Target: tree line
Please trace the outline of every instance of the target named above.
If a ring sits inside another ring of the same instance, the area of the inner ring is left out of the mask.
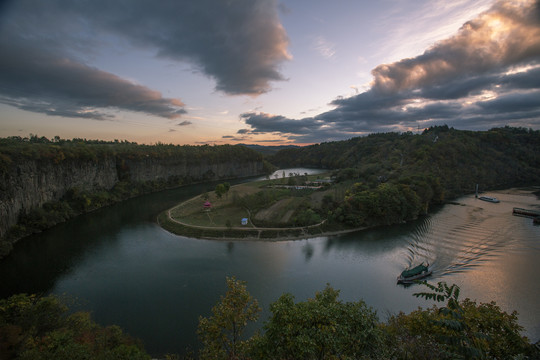
[[[285,167],[300,166],[333,169],[353,168],[357,173],[355,177],[364,179],[370,185],[377,184],[381,178],[396,181],[406,180],[418,176],[438,178],[445,191],[446,197],[454,197],[472,191],[476,182],[485,189],[527,184],[537,180],[540,174],[540,130],[508,127],[496,128],[486,131],[474,131],[456,130],[445,125],[433,127],[425,130],[420,134],[407,133],[378,133],[343,141],[323,143],[304,147],[284,149],[268,159],[276,166]]]
[[[198,164],[202,161],[212,163],[231,161],[248,161],[255,160],[262,161],[262,155],[253,150],[241,145],[181,145],[165,144],[159,142],[153,145],[138,144],[134,142],[114,140],[115,141],[90,140],[77,138],[71,139],[63,139],[57,136],[51,139],[34,135],[27,137],[13,136],[0,139],[0,173],[7,171],[13,163],[23,160],[51,161],[55,163],[60,163],[67,160],[95,161],[106,158],[113,157],[128,160],[132,160],[149,158],[154,159],[181,159],[188,164]]]
[[[299,148],[284,149],[268,159],[276,165],[287,167],[301,166],[333,169],[334,182],[346,190],[341,193],[325,196],[321,209],[314,209],[320,216],[329,220],[328,225],[341,224],[352,227],[394,224],[414,219],[421,214],[425,214],[431,206],[474,191],[475,184],[479,184],[481,190],[494,189],[537,184],[540,177],[540,131],[508,127],[492,129],[484,132],[455,130],[446,126],[428,128],[422,134],[404,133],[381,133],[343,141],[325,143]]]
[[[227,277],[227,292],[212,309],[212,316],[199,318],[198,334],[202,344],[199,354],[199,359],[427,359],[520,359],[537,358],[540,354],[537,348],[519,333],[524,329],[519,325],[516,311],[509,314],[501,310],[494,302],[478,304],[470,299],[459,300],[460,289],[456,284],[449,286],[443,282],[434,285],[423,282],[429,291],[418,292],[413,295],[444,304],[426,309],[419,309],[407,315],[401,312],[390,316],[386,323],[380,322],[376,312],[362,300],[346,302],[339,299],[339,291],[327,284],[326,288],[305,301],[297,302],[291,294],[284,294],[270,306],[271,315],[260,331],[249,337],[244,335],[248,322],[257,320],[261,310],[256,299],[249,294],[246,282]]]

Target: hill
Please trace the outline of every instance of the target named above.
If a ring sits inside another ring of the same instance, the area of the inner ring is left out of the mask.
[[[293,148],[298,148],[298,146],[292,145],[287,145],[269,146],[253,144],[238,144],[247,147],[254,150],[263,155],[266,156],[274,155],[281,150]]]
[[[301,166],[334,169],[333,176],[336,183],[347,189],[342,193],[330,194],[324,198],[321,207],[314,210],[330,224],[335,223],[345,226],[359,227],[394,224],[414,219],[428,211],[430,206],[474,191],[476,183],[482,190],[531,185],[538,185],[540,178],[540,131],[506,127],[481,132],[457,130],[446,126],[429,128],[421,134],[405,133],[381,133],[343,141],[325,143],[299,148],[281,150],[268,160],[274,164],[283,167]]]
[[[422,134],[404,133],[380,133],[343,141],[323,143],[305,147],[281,150],[268,160],[275,165],[282,167],[293,167],[298,166],[333,169],[350,169],[340,176],[356,179],[372,186],[379,182],[409,183],[419,177],[428,177],[439,182],[445,193],[443,198],[451,198],[473,191],[475,184],[479,184],[481,189],[492,189],[534,184],[540,180],[540,131],[512,127],[496,128],[486,131],[468,131],[458,130],[444,126],[428,128]]]

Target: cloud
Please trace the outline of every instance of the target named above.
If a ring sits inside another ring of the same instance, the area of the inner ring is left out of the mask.
[[[457,35],[438,43],[418,57],[407,59],[391,64],[384,64],[377,67],[372,71],[374,78],[372,87],[375,91],[390,92],[429,86],[453,79],[457,76],[467,76],[480,74],[533,60],[537,61],[540,54],[540,31],[537,4],[533,1],[498,1],[493,8],[463,25]]]
[[[263,113],[244,113],[241,117],[253,133],[281,133],[284,137],[297,142],[316,142],[345,139],[373,132],[406,131],[442,124],[467,129],[485,129],[504,125],[540,127],[540,1],[499,1],[490,9],[464,25],[456,35],[438,43],[419,56],[376,67],[372,72],[374,78],[370,90],[347,98],[340,97],[330,103],[335,109],[308,118],[294,119]]]
[[[327,59],[331,59],[335,56],[336,52],[334,44],[333,44],[323,37],[319,36],[314,39],[314,49],[323,57]]]
[[[132,83],[113,74],[102,71],[65,57],[60,57],[48,51],[9,44],[9,40],[2,38],[0,42],[0,49],[7,49],[0,58],[0,96],[0,102],[8,104],[25,110],[59,116],[89,118],[102,120],[111,117],[100,109],[117,109],[141,112],[171,119],[178,117],[186,112],[183,108],[184,104],[178,99],[163,98],[160,93],[143,86]]]
[[[290,58],[287,49],[289,42],[286,32],[279,20],[277,0],[239,0],[231,1],[215,0],[193,1],[164,0],[157,2],[149,0],[134,0],[127,2],[98,0],[89,2],[78,1],[70,5],[71,11],[79,16],[83,14],[86,19],[97,28],[105,30],[127,39],[138,46],[154,49],[158,56],[181,62],[188,61],[198,70],[214,79],[217,90],[230,94],[258,95],[270,90],[270,82],[284,79],[279,70],[281,63]],[[61,9],[65,6],[63,1],[57,6]]]
[[[251,127],[250,134],[258,134],[271,133],[277,135],[281,135],[289,139],[300,143],[319,142],[323,139],[326,141],[346,139],[352,137],[357,134],[346,129],[340,129],[337,124],[320,119],[310,118],[305,118],[300,120],[290,119],[282,116],[263,113],[245,113],[240,115],[245,123]]]
[[[184,120],[186,121],[183,121],[177,124],[177,126],[185,126],[190,125],[193,123],[190,121]]]
[[[19,0],[7,4],[0,15],[0,101],[27,110],[53,115],[102,119],[110,118],[110,110],[130,110],[167,118],[176,118],[186,112],[182,100],[165,98],[159,92],[91,66],[93,55],[118,43],[129,44],[134,47],[177,62],[190,63],[194,68],[215,80],[217,90],[230,94],[256,95],[269,91],[271,81],[284,80],[279,70],[280,64],[291,57],[287,52],[288,38],[279,20],[276,0],[236,0],[232,2],[219,0],[190,1],[165,0],[157,2],[146,0],[134,0],[127,2],[100,0],[91,1],[33,0]]]

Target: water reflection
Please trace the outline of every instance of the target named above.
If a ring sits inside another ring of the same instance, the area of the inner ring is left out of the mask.
[[[306,262],[310,262],[308,261],[313,257],[314,251],[314,247],[308,241],[302,248],[302,253],[304,254]]]

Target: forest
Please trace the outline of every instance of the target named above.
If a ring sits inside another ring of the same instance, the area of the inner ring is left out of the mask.
[[[204,145],[197,146],[191,145],[178,145],[159,143],[152,145],[139,144],[123,140],[106,141],[100,140],[90,140],[78,138],[70,139],[63,139],[57,136],[52,139],[32,134],[28,137],[14,136],[0,139],[0,173],[7,170],[12,163],[23,159],[48,160],[59,163],[67,159],[78,160],[95,160],[110,157],[118,157],[125,160],[131,159],[154,158],[152,159],[180,158],[190,164],[197,164],[201,161],[214,162],[234,159],[239,161],[262,158],[257,153],[243,146],[225,145],[216,146]]]
[[[421,134],[405,133],[377,133],[344,141],[330,142],[303,147],[284,149],[267,159],[278,167],[288,167],[299,166],[330,169],[354,169],[357,173],[350,175],[363,178],[371,185],[381,178],[401,181],[419,176],[439,178],[448,198],[455,197],[471,191],[477,182],[485,189],[494,189],[509,186],[526,184],[538,179],[540,160],[540,131],[513,127],[496,128],[486,131],[468,131],[451,128],[445,125],[427,128]]]
[[[422,134],[402,133],[382,133],[335,142],[323,143],[305,147],[284,149],[267,159],[275,165],[281,167],[293,167],[298,166],[333,169],[333,179],[347,188],[343,196],[339,195],[325,197],[322,207],[314,210],[332,222],[354,227],[395,224],[410,220],[428,212],[431,206],[443,203],[462,195],[473,193],[477,183],[481,191],[500,189],[518,186],[537,185],[540,178],[540,131],[512,127],[497,128],[486,131],[464,131],[442,126],[428,128]]]

